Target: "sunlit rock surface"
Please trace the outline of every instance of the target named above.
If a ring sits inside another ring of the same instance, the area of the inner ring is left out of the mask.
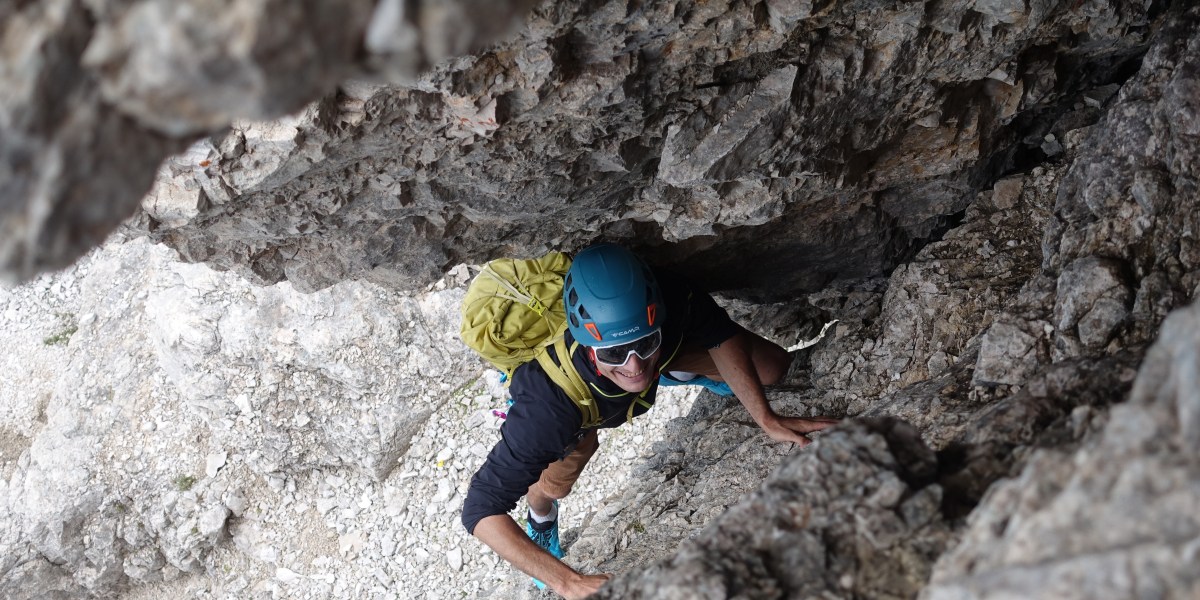
[[[129,231],[224,272],[111,300],[146,308],[145,323],[101,358],[79,358],[57,392],[38,391],[15,434],[5,433],[8,526],[3,532],[5,588],[101,595],[190,573],[213,578],[221,551],[279,566],[238,518],[242,505],[229,488],[131,490],[129,499],[173,495],[160,516],[119,517],[124,498],[90,479],[84,463],[134,460],[108,448],[115,414],[143,414],[123,374],[150,360],[161,364],[178,409],[206,415],[195,435],[220,439],[243,466],[303,503],[307,492],[331,515],[369,501],[343,498],[345,486],[302,483],[308,465],[342,465],[386,490],[411,486],[388,467],[412,453],[409,437],[436,418],[401,380],[434,381],[470,356],[387,359],[447,324],[405,328],[417,313],[453,321],[454,265],[608,240],[622,242],[717,289],[750,327],[788,345],[837,320],[826,339],[804,351],[771,397],[780,412],[849,418],[801,452],[768,443],[736,402],[706,395],[635,463],[634,476],[566,536],[569,562],[583,570],[618,573],[602,597],[681,598],[848,596],[932,598],[1194,596],[1196,539],[1191,390],[1197,273],[1197,162],[1200,151],[1200,9],[1185,1],[770,2],[621,2],[498,4],[494,15],[472,3],[271,3],[45,2],[0,9],[6,44],[0,99],[0,252],[6,272],[21,278],[71,260],[130,215]],[[526,15],[523,30],[485,49],[451,32],[456,10],[477,16],[497,36],[514,15]],[[336,528],[330,552],[350,561],[401,542]],[[435,561],[449,578],[473,577],[463,563],[489,555],[463,535]],[[536,596],[524,574],[473,582],[472,593],[502,597]],[[445,305],[385,301],[441,280]],[[244,589],[266,594],[302,580],[289,568]],[[278,283],[313,296],[301,301],[249,286]],[[435,496],[450,503],[466,469]],[[253,310],[228,295],[233,288],[256,299]],[[194,16],[205,24],[169,36]],[[391,565],[371,586],[401,574]],[[203,460],[219,473],[226,456]]]

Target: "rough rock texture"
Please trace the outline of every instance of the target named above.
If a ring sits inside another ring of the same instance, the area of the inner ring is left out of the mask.
[[[867,419],[824,437],[813,451],[800,454],[770,476],[755,493],[748,495],[701,531],[696,538],[681,544],[676,555],[668,561],[607,586],[599,598],[729,598],[846,597],[911,598],[927,580],[929,558],[942,552],[950,533],[941,515],[942,490],[935,482],[938,466],[934,453],[921,442],[917,430],[894,421]]]
[[[472,62],[460,61],[428,75],[416,89],[351,86],[301,115],[298,131],[281,141],[253,130],[235,131],[175,161],[159,195],[176,197],[167,214],[148,204],[149,227],[188,260],[204,260],[268,282],[286,277],[301,289],[316,289],[351,276],[404,286],[431,280],[456,262],[476,261],[515,251],[531,254],[556,246],[576,247],[596,237],[627,240],[663,261],[706,276],[716,288],[744,288],[775,297],[816,289],[833,279],[879,275],[940,231],[1001,173],[1037,154],[1062,112],[1129,74],[1146,40],[1147,12],[1133,3],[1035,3],[1017,18],[976,11],[973,3],[838,2],[815,7],[803,2],[610,4],[556,4],[536,12],[524,34]],[[1066,35],[1085,35],[1090,41],[1060,54],[1049,49]],[[1071,115],[1076,123],[1097,117],[1093,108]],[[775,282],[769,291],[756,283],[769,277]]]
[[[452,326],[463,289],[440,292],[418,300],[396,296],[375,287],[344,286],[308,296],[298,296],[289,288],[231,289],[231,281],[209,270],[182,272],[177,279],[159,278],[164,289],[146,298],[145,310],[152,322],[150,340],[160,366],[187,401],[212,424],[214,434],[232,451],[246,453],[252,470],[265,473],[277,472],[281,465],[350,465],[383,481],[407,448],[411,438],[438,405],[439,390],[429,389],[425,382],[473,370],[474,362],[465,354]]]
[[[616,571],[605,597],[1055,597],[1194,596],[1196,541],[1192,369],[1195,308],[1163,320],[1195,299],[1200,263],[1196,242],[1200,117],[1200,8],[1188,2],[1115,0],[930,2],[769,0],[764,2],[549,3],[535,10],[520,36],[480,54],[441,63],[408,86],[354,81],[278,122],[238,124],[167,161],[134,224],[188,260],[325,296],[284,302],[269,291],[250,291],[266,312],[244,310],[228,296],[233,274],[198,276],[195,295],[169,287],[143,299],[155,332],[130,351],[130,368],[154,354],[180,395],[209,420],[200,433],[231,447],[248,470],[286,471],[281,483],[297,504],[316,494],[344,555],[402,544],[392,533],[365,533],[347,512],[410,477],[439,477],[432,468],[388,472],[420,424],[393,417],[388,403],[363,391],[400,382],[390,364],[354,352],[367,332],[387,331],[421,311],[359,315],[366,290],[422,289],[459,262],[579,246],[594,239],[620,240],[739,298],[729,304],[753,328],[789,345],[837,319],[827,339],[799,353],[789,379],[770,396],[781,412],[852,418],[804,452],[769,445],[735,402],[705,397],[654,446],[652,457],[567,535],[569,562],[587,571]],[[107,443],[104,383],[79,376],[51,397],[44,426],[35,417],[5,445],[28,443],[5,488],[23,519],[4,534],[24,554],[1,570],[13,585],[104,594],[161,567],[215,573],[228,501],[206,488],[147,523],[155,542],[112,535],[111,503],[87,492],[58,500],[89,515],[81,522],[56,520],[28,496],[29,468],[63,461],[54,449]],[[55,194],[4,194],[6,264],[23,273],[71,256],[75,243],[41,244],[48,231]],[[272,580],[234,590],[283,595],[297,582],[321,581],[328,563],[309,555],[267,561],[248,533],[233,534],[242,559],[278,566]],[[169,147],[171,114],[132,92],[112,105],[150,113],[138,122]],[[471,593],[501,597],[539,596],[522,574],[474,581]],[[451,469],[426,513],[403,512],[408,520],[432,518],[457,496],[470,469]],[[327,585],[319,591],[347,598],[411,572],[389,563],[381,576]],[[70,187],[72,178],[12,166],[0,185]],[[32,15],[65,23],[75,14],[51,3],[0,12],[5,28]],[[479,543],[461,539],[437,545],[455,572],[482,555]],[[298,475],[310,463],[353,467],[362,487]],[[334,415],[294,419],[324,409],[323,402],[366,409],[375,422]],[[88,555],[89,545],[130,545],[125,567]],[[214,128],[228,106],[213,99],[209,111],[182,130]],[[115,75],[86,90],[154,90]],[[317,78],[366,70],[376,55],[368,52]],[[123,169],[141,170],[152,144],[121,156]],[[14,139],[57,149],[34,129],[16,127]],[[128,213],[98,201],[91,214],[109,223]],[[377,423],[387,425],[361,449],[348,442]],[[87,473],[71,463],[53,481],[86,481]],[[149,183],[132,176],[95,185],[145,189]],[[249,106],[280,107],[290,99],[276,91]],[[99,111],[82,91],[72,108]],[[412,445],[426,450],[438,434],[422,433]],[[383,1],[363,24],[400,5]],[[52,48],[15,36],[13,48]],[[147,47],[129,55],[170,62]],[[332,382],[338,391],[327,399],[311,395]],[[298,26],[297,40],[325,30]],[[313,569],[300,580],[288,563]],[[106,148],[102,130],[86,139]]]
[[[275,563],[275,549],[264,555],[262,544],[240,542],[255,526],[263,495],[295,486],[294,479],[307,471],[345,469],[382,483],[421,432],[431,413],[446,404],[449,391],[476,380],[480,368],[456,339],[457,305],[463,294],[462,284],[417,299],[353,281],[308,296],[295,293],[285,284],[266,289],[202,266],[174,263],[165,249],[148,252],[144,239],[94,261],[77,278],[78,294],[42,341],[48,354],[65,345],[66,359],[52,378],[36,372],[40,363],[19,361],[4,370],[5,407],[21,406],[24,384],[50,380],[56,384],[39,399],[38,413],[22,426],[5,417],[3,426],[17,438],[1,452],[6,464],[0,490],[0,544],[6,549],[0,562],[0,596],[13,597],[111,595],[136,583],[154,582],[213,569],[215,546],[235,541],[256,559]]]
[[[279,117],[330,93],[338,82],[353,76],[409,77],[451,56],[478,49],[516,24],[532,3],[528,0],[373,1],[207,0],[49,0],[45,2],[7,2],[0,9],[0,35],[5,40],[0,68],[0,261],[0,270],[9,278],[26,279],[38,272],[63,267],[97,244],[137,209],[163,159],[193,143],[200,135],[225,130],[237,120]]]
[[[968,209],[963,223],[893,273],[882,293],[874,282],[834,289],[810,297],[821,318],[841,318],[835,338],[813,349],[809,362],[814,388],[790,399],[817,411],[899,415],[920,427],[927,442],[939,451],[943,518],[966,514],[998,477],[1016,476],[995,488],[974,514],[961,544],[943,559],[925,596],[933,598],[1191,596],[1196,593],[1193,563],[1196,534],[1187,516],[1195,499],[1194,469],[1186,466],[1187,442],[1171,442],[1187,421],[1187,374],[1193,361],[1189,315],[1161,325],[1167,311],[1193,297],[1195,271],[1186,261],[1190,216],[1195,206],[1195,175],[1188,165],[1198,149],[1189,131],[1195,81],[1195,44],[1200,43],[1200,9],[1180,11],[1164,29],[1138,74],[1121,92],[1107,118],[1095,126],[1065,132],[1062,162],[999,182]],[[806,571],[804,559],[787,563],[805,574],[771,567],[745,574],[703,554],[702,548],[735,549],[737,539],[788,539],[790,527],[762,520],[735,530],[717,526],[695,535],[675,557],[616,581],[611,587],[651,597],[675,597],[682,584],[715,597],[782,597],[810,595],[789,582],[813,577],[837,564],[838,546],[811,549],[825,556]],[[1133,397],[1180,398],[1156,418],[1137,406],[1121,405],[1108,417],[1107,406],[1125,399],[1146,345],[1161,329],[1174,349],[1150,353],[1138,377]],[[782,546],[765,549],[737,565],[770,565],[786,553]],[[838,534],[842,546],[858,547],[873,539],[870,528]],[[1070,450],[1109,422],[1104,438],[1072,457]],[[820,490],[802,490],[793,502],[820,502]],[[1107,189],[1106,204],[1085,201],[1093,188]],[[786,461],[778,476],[809,458]],[[919,536],[920,528],[909,526],[899,537]],[[725,575],[715,580],[695,563]],[[773,502],[766,510],[783,510],[788,502]],[[1143,206],[1158,206],[1159,213],[1143,215]],[[1148,102],[1154,108],[1133,110],[1127,106]],[[904,560],[878,565],[884,573]],[[1146,157],[1144,148],[1162,148]]]
[[[1113,408],[1102,431],[1079,451],[1039,450],[1019,475],[996,485],[972,516],[961,544],[939,561],[930,586],[921,596],[928,599],[1000,597],[1057,598],[1137,597],[1190,598],[1200,595],[1200,576],[1194,567],[1200,546],[1200,523],[1194,508],[1200,501],[1200,466],[1196,459],[1200,433],[1200,396],[1197,392],[1196,369],[1200,362],[1195,341],[1200,333],[1200,307],[1194,306],[1171,316],[1163,326],[1162,335],[1148,353],[1129,401]]]
[[[184,256],[271,283],[284,278],[309,291],[352,277],[412,288],[432,281],[453,264],[561,245],[576,247],[596,237],[632,240],[664,261],[710,276],[718,288],[753,288],[766,275],[775,278],[771,296],[815,290],[832,279],[878,275],[937,233],[1000,173],[1056,150],[1055,123],[1086,97],[1100,100],[1135,67],[1160,4],[1128,1],[1035,2],[1028,5],[862,1],[851,2],[553,3],[535,11],[522,35],[474,59],[446,62],[411,87],[347,84],[283,123],[264,128],[242,123],[169,162],[147,207],[147,226]],[[203,128],[302,105],[328,80],[359,76],[363,66],[349,59],[347,37],[375,25],[392,4],[339,3],[344,30],[322,27],[331,39],[316,36],[310,24],[328,19],[299,5],[275,12],[266,1],[236,4],[239,20],[205,19],[206,27],[161,51],[121,36],[145,21],[170,32],[181,19],[222,12],[205,2],[170,11],[160,2],[141,2],[127,10],[101,9],[99,31],[85,54],[110,102],[145,120],[170,119],[167,129]],[[251,52],[283,41],[259,35],[262,20],[279,13],[278,30],[294,35],[287,52]],[[122,164],[143,174],[123,184],[141,190],[155,160],[122,154]],[[251,56],[188,51],[209,38]],[[300,59],[325,47],[338,49],[313,62]],[[774,241],[754,251],[748,242],[766,237]],[[1072,120],[1095,118],[1095,106]],[[182,75],[163,84],[166,71]]]
[[[1087,153],[1072,170],[1060,196],[1055,227],[1047,233],[1048,266],[1063,265],[1055,311],[1064,324],[1055,340],[1055,353],[1077,356],[1112,342],[1146,340],[1147,333],[1162,332],[1140,368],[1129,402],[1113,408],[1102,431],[1077,452],[1039,451],[1017,477],[996,486],[973,515],[961,545],[939,562],[927,598],[969,598],[1011,596],[1055,598],[1129,597],[1194,598],[1200,591],[1194,566],[1200,535],[1194,516],[1197,499],[1196,424],[1197,306],[1176,313],[1158,328],[1157,323],[1176,298],[1195,294],[1196,268],[1191,252],[1197,181],[1193,166],[1198,146],[1196,78],[1200,45],[1200,12],[1194,8],[1171,26],[1146,58],[1142,74],[1127,86]],[[1115,142],[1129,149],[1118,161],[1105,149]],[[1080,280],[1079,273],[1095,273],[1091,280]]]

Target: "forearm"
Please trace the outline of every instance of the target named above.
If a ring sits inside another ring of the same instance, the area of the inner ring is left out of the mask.
[[[747,334],[739,334],[709,352],[722,376],[755,422],[771,439],[781,442],[789,442],[804,446],[810,442],[805,434],[821,430],[834,424],[837,420],[821,418],[782,417],[774,411],[767,400],[760,375],[762,371],[753,358],[752,343]],[[777,361],[765,357],[766,361],[779,362],[766,370],[769,374],[785,368],[782,360]],[[771,344],[766,355],[776,351],[783,353],[782,349]]]
[[[739,334],[709,351],[722,377],[729,386],[743,406],[758,425],[763,426],[777,417],[767,399],[749,350],[750,345],[744,334]]]
[[[579,573],[535,544],[508,515],[493,515],[482,520],[475,526],[474,535],[515,568],[543,582],[556,591],[568,590],[582,578]]]

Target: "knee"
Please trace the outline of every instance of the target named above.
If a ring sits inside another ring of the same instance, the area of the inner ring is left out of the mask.
[[[784,378],[791,366],[793,356],[781,347],[768,341],[758,360],[755,361],[760,381],[763,385],[772,385],[780,382]]]
[[[547,496],[554,500],[561,500],[570,494],[573,489],[573,483],[571,484],[567,484],[562,487],[547,490]]]
[[[540,497],[552,500],[561,500],[571,493],[573,487],[573,483],[554,484],[549,484],[543,481],[539,481],[529,488],[527,496],[534,497]]]
[[[528,488],[527,492],[527,496],[537,498],[543,498],[549,500],[561,500],[571,493],[576,480],[569,478],[557,477],[548,477],[544,476]]]

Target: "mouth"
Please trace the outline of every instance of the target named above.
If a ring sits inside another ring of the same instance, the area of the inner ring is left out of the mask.
[[[645,373],[645,369],[634,372],[629,372],[618,370],[617,369],[616,373],[626,378],[632,379],[636,379],[641,377]]]
[[[636,371],[616,370],[613,371],[615,383],[627,392],[639,392],[644,391],[650,382],[650,371],[644,368]]]

